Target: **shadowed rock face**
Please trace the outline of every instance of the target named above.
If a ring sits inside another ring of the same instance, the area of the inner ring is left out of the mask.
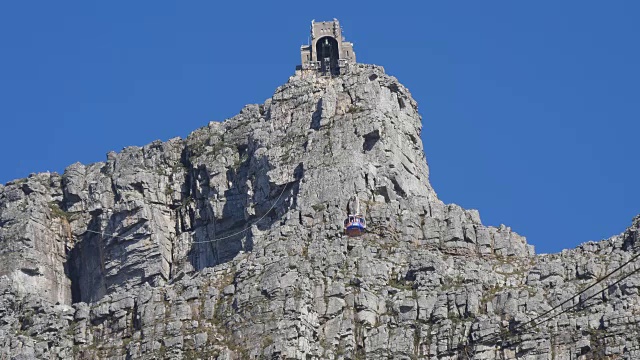
[[[505,226],[483,227],[478,212],[440,202],[430,184],[420,136],[421,120],[409,91],[380,67],[357,64],[340,77],[326,78],[297,73],[262,105],[247,105],[236,117],[198,129],[185,140],[178,138],[108,154],[106,162],[68,167],[63,175],[38,174],[0,186],[0,356],[49,359],[194,358],[230,359],[255,358],[322,359],[388,358],[561,359],[615,356],[638,358],[639,277],[634,275],[617,284],[591,289],[595,296],[567,312],[533,328],[520,326],[580,291],[633,256],[640,217],[621,235],[557,254],[536,256],[524,239]],[[356,239],[342,236],[342,223],[356,193],[368,223],[368,234]]]

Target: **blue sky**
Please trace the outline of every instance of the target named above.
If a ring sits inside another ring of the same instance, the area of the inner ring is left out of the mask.
[[[62,172],[70,163],[104,161],[106,152],[185,135],[212,120],[222,120],[235,114],[247,103],[261,103],[290,76],[299,60],[299,46],[307,41],[310,20],[339,19],[361,62],[381,65],[410,89],[424,118],[423,139],[434,187],[442,200],[478,209],[485,224],[505,224],[524,236],[541,252],[554,252],[590,240],[598,240],[622,232],[640,210],[638,142],[640,127],[640,47],[639,1],[538,1],[304,2],[122,1],[4,2],[0,4],[0,184],[42,170]]]

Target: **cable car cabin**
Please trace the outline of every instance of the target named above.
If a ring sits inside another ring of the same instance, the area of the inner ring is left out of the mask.
[[[358,214],[356,215],[349,215],[347,219],[344,222],[344,232],[347,236],[352,237],[356,237],[362,235],[365,231],[366,227],[366,223],[363,215]]]

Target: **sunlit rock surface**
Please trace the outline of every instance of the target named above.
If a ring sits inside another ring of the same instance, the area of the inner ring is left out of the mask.
[[[482,225],[478,211],[440,202],[431,186],[420,135],[422,120],[408,90],[380,67],[359,64],[334,79],[298,73],[262,105],[247,105],[238,115],[222,123],[213,122],[188,136],[108,154],[105,163],[73,164],[62,174],[38,174],[0,186],[0,359],[126,359],[130,358],[205,359],[543,359],[640,358],[639,297],[640,276],[633,275],[616,284],[618,278],[636,269],[638,261],[537,322],[566,310],[561,314],[533,327],[529,322],[584,289],[636,255],[640,217],[621,235],[552,255],[536,255],[524,238],[505,226],[496,228]],[[369,225],[367,235],[349,239],[342,234],[342,221],[353,209],[353,195],[357,195]]]

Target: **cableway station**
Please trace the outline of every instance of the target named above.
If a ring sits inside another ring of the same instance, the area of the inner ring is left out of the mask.
[[[353,47],[353,43],[347,42],[342,33],[342,29],[337,19],[333,19],[333,21],[321,22],[312,21],[309,44],[301,46],[301,64],[298,69],[309,71],[315,71],[327,76],[331,76],[338,75],[347,71],[350,64],[356,63],[356,56]]]

